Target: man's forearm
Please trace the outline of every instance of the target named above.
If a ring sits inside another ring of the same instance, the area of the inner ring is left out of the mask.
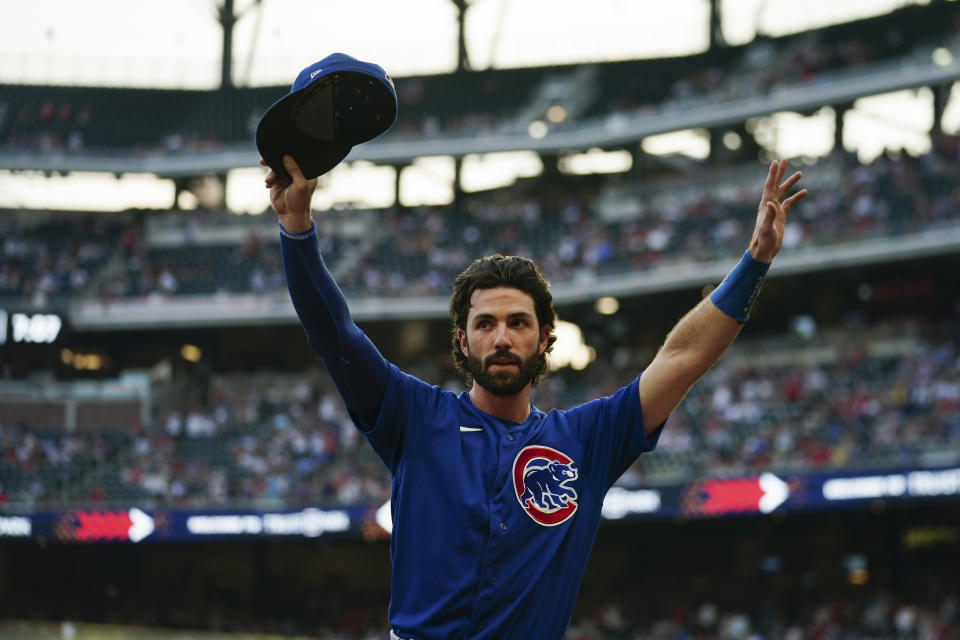
[[[733,342],[743,326],[738,321],[722,311],[708,297],[699,303],[678,322],[667,336],[661,350],[664,356],[670,358],[686,380],[691,384],[701,377],[711,368]]]
[[[708,297],[703,300],[683,317],[670,331],[656,356],[640,377],[639,391],[645,431],[650,433],[663,423],[680,402],[695,382],[707,372],[726,350],[738,334],[742,326],[738,321],[718,309]]]
[[[741,259],[708,298],[702,301],[675,326],[668,335],[663,346],[666,357],[675,358],[680,371],[688,374],[691,384],[702,376],[719,358],[730,345],[749,316],[749,312],[765,278],[770,264],[756,260],[749,252],[745,252]]]

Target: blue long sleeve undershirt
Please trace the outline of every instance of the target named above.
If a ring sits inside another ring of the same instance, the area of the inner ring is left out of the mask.
[[[390,366],[372,343],[353,321],[343,294],[327,268],[321,255],[315,226],[313,222],[310,231],[300,234],[292,234],[281,227],[281,252],[287,284],[295,310],[306,333],[309,346],[322,360],[354,421],[364,430],[371,430],[376,423],[386,390]]]

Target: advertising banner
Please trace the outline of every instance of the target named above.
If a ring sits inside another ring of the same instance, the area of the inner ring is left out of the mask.
[[[700,479],[681,484],[632,489],[613,486],[605,498],[601,514],[607,521],[631,518],[705,518],[866,507],[878,500],[899,502],[960,498],[960,467],[890,471],[777,474],[766,472],[754,476]],[[77,509],[16,514],[0,514],[0,543],[18,540],[41,540],[54,543],[149,543],[264,538],[316,538],[322,536],[343,535],[373,539],[389,537],[391,527],[389,504],[268,511],[149,510],[136,507],[109,509]]]

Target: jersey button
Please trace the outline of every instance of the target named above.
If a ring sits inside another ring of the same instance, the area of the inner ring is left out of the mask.
[[[507,439],[511,441],[515,440],[514,439],[514,435],[511,433],[507,433],[506,436]]]
[[[507,525],[505,521],[500,521],[499,524],[499,526],[501,530],[505,530],[507,529]]]

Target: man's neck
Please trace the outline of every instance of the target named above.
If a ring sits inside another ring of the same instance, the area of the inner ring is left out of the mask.
[[[530,413],[530,397],[531,389],[529,385],[516,394],[508,396],[498,396],[491,393],[479,385],[474,383],[469,392],[469,397],[474,406],[480,410],[501,419],[518,423],[525,422]]]

